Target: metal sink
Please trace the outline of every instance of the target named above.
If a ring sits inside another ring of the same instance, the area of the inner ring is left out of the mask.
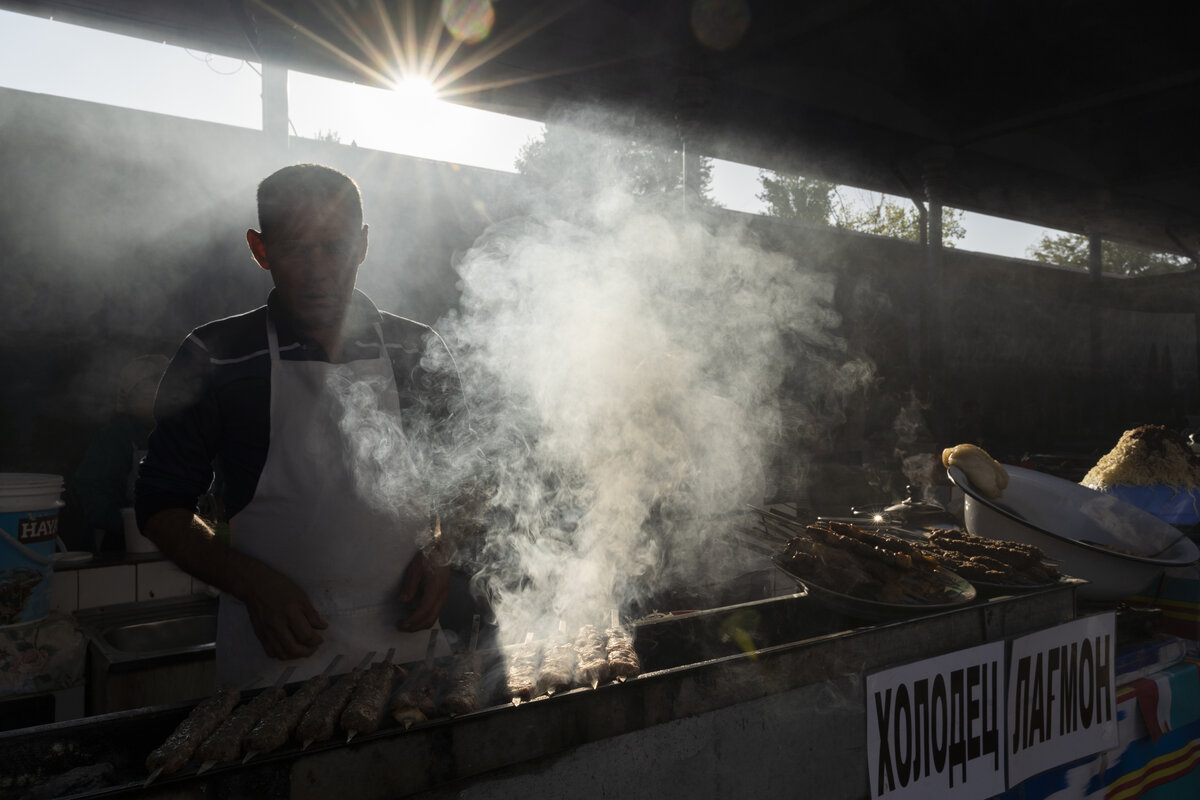
[[[216,614],[203,614],[116,626],[105,630],[102,635],[104,640],[116,650],[143,653],[190,648],[215,642],[217,623]]]
[[[213,655],[217,628],[217,601],[214,597],[192,595],[184,597],[149,601],[76,611],[76,619],[89,637],[96,652],[110,666],[143,666],[152,661],[173,661]]]

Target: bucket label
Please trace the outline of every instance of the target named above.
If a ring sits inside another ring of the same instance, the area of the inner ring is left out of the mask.
[[[18,538],[21,543],[27,544],[54,540],[57,535],[57,531],[59,516],[56,510],[53,514],[37,517],[27,517],[17,521],[17,528]]]
[[[0,529],[5,534],[0,540],[0,627],[31,622],[44,618],[49,612],[53,569],[50,557],[54,551],[58,528],[59,512],[44,500],[36,500],[41,505],[26,505],[23,510],[0,514]]]

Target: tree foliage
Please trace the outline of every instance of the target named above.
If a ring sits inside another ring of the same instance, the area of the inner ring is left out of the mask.
[[[1102,272],[1131,276],[1164,274],[1179,271],[1187,267],[1190,262],[1184,257],[1171,254],[1156,253],[1129,245],[1105,240],[1101,242],[1101,256]],[[1028,248],[1026,252],[1031,259],[1041,262],[1086,269],[1089,265],[1089,240],[1087,236],[1072,234],[1046,235],[1037,244]]]
[[[919,211],[911,204],[903,204],[890,200],[881,195],[875,206],[842,206],[837,223],[838,227],[871,234],[919,242],[921,238],[921,220]],[[965,229],[962,224],[963,211],[959,209],[942,208],[942,244],[947,247],[955,247],[955,242],[965,237]]]
[[[759,178],[762,191],[755,196],[765,204],[767,215],[796,220],[816,224],[830,224],[833,213],[833,200],[835,185],[826,181],[760,170]]]
[[[762,191],[757,196],[765,205],[767,215],[817,224],[824,224],[871,234],[914,241],[921,240],[921,221],[919,212],[911,203],[900,203],[879,194],[875,205],[850,204],[843,201],[835,183],[761,170],[759,176]],[[961,210],[944,208],[942,214],[942,243],[950,247],[965,236]]]
[[[688,154],[686,159],[672,132],[648,123],[638,123],[597,114],[589,114],[564,121],[547,123],[544,135],[522,146],[515,163],[517,171],[544,187],[586,197],[614,188],[639,197],[678,198],[686,190],[688,202],[713,207],[715,203],[710,194],[712,162],[710,158]]]

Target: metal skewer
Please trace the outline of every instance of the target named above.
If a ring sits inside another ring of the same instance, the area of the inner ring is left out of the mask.
[[[365,669],[375,657],[377,651],[370,651],[364,655],[364,657],[356,668],[357,670]],[[304,741],[301,746],[301,750],[305,750],[311,745],[314,740],[310,738]],[[342,655],[338,655],[328,669],[332,668],[333,664],[338,662]]]
[[[386,663],[390,664],[395,654],[395,647],[391,647],[387,652],[384,659],[381,663]],[[354,729],[347,731],[346,743],[349,744],[358,733],[358,730]]]

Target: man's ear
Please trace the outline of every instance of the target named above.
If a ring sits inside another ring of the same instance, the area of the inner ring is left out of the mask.
[[[358,259],[358,264],[362,264],[365,260],[368,247],[368,227],[365,223],[362,227],[361,236],[361,248]]]
[[[270,270],[270,268],[266,253],[265,244],[262,233],[253,229],[248,229],[246,234],[247,242],[254,258],[261,268],[265,270]]]

